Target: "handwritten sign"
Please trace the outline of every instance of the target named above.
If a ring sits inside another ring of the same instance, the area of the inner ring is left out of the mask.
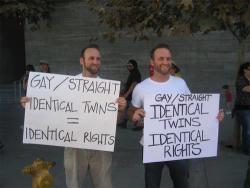
[[[218,130],[218,120],[216,119],[219,109],[219,94],[160,94],[160,93],[153,96],[146,96],[144,107],[147,116],[144,119],[144,151],[143,162],[146,163],[153,162],[177,160],[193,158],[200,158],[213,156],[217,156]]]
[[[70,147],[109,151],[114,151],[116,125],[118,106],[116,102],[119,95],[120,85],[120,81],[107,80],[96,78],[88,78],[80,76],[72,76],[31,72],[29,76],[27,94],[27,96],[31,98],[30,102],[26,104],[24,129],[23,136],[23,143],[39,144]]]

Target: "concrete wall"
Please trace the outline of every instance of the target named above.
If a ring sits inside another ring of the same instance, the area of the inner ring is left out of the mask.
[[[193,92],[220,92],[223,84],[228,84],[233,85],[237,67],[237,42],[230,33],[224,32],[217,32],[207,35],[197,34],[191,37],[178,37],[170,38],[166,37],[162,38],[152,37],[149,42],[134,42],[132,37],[123,38],[112,44],[102,39],[97,41],[101,48],[102,54],[102,65],[101,76],[106,78],[124,81],[127,77],[127,73],[125,65],[128,59],[133,58],[139,62],[139,66],[144,78],[148,76],[149,51],[153,46],[159,42],[166,42],[172,47],[174,59],[181,68],[182,76],[187,82]],[[25,35],[26,47],[26,64],[39,65],[39,60],[47,60],[51,67],[51,71],[55,73],[72,74],[76,74],[82,70],[79,64],[79,57],[81,49],[88,43],[91,37],[101,36],[101,33],[107,29],[98,23],[97,16],[89,10],[89,7],[83,2],[74,1],[70,2],[64,2],[58,3],[55,11],[52,16],[51,28],[44,27],[39,31],[31,32],[27,24]],[[250,45],[247,43],[247,50],[246,59],[250,61]]]

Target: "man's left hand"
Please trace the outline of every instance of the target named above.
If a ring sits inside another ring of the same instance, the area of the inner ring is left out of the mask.
[[[118,111],[124,111],[127,105],[127,102],[125,98],[124,97],[120,97],[117,99],[118,105]]]
[[[220,123],[224,118],[224,110],[222,109],[220,109],[218,114],[217,117],[217,118],[219,121]]]

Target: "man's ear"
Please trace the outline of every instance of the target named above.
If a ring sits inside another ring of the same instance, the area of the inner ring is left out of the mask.
[[[80,64],[83,65],[84,65],[84,58],[82,57],[80,57]]]
[[[154,64],[152,59],[150,59],[150,66],[154,67]]]

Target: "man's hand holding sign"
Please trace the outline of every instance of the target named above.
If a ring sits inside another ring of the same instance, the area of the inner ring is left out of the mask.
[[[150,52],[150,63],[154,69],[153,75],[143,81],[134,88],[131,104],[129,111],[129,116],[132,121],[139,121],[144,117],[144,139],[140,140],[143,147],[143,159],[145,171],[145,187],[152,187],[159,188],[160,186],[162,171],[165,166],[168,166],[171,177],[173,181],[174,188],[188,188],[189,166],[186,160],[180,160],[182,159],[195,158],[216,155],[217,150],[218,122],[216,115],[219,120],[223,119],[223,112],[218,112],[219,95],[203,94],[191,94],[186,82],[181,78],[171,75],[172,63],[173,62],[170,48],[167,44],[161,43],[155,46]]]
[[[94,187],[112,188],[111,172],[112,156],[111,152],[105,152],[114,150],[116,119],[120,119],[123,114],[126,107],[126,101],[124,97],[119,97],[120,82],[116,81],[100,79],[98,75],[101,63],[101,55],[99,46],[95,44],[89,44],[81,50],[79,61],[83,71],[75,77],[64,75],[54,75],[34,73],[29,82],[31,88],[26,97],[21,98],[22,107],[26,107],[24,137],[24,142],[40,144],[67,146],[64,150],[64,164],[66,179],[66,183],[68,188],[82,187],[83,181],[87,172],[90,171],[90,175]],[[77,149],[79,148],[88,148],[86,149]]]

